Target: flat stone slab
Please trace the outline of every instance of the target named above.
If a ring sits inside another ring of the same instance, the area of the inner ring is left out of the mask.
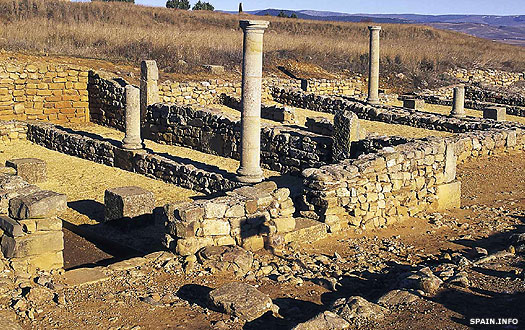
[[[152,214],[153,210],[155,207],[155,199],[153,193],[142,188],[134,186],[127,186],[125,187],[119,187],[106,190],[104,198],[105,210],[105,221],[117,220],[117,219],[138,217],[147,214]]]
[[[299,324],[292,330],[316,330],[320,329],[327,330],[332,330],[349,329],[350,325],[347,321],[336,314],[332,312],[328,311],[323,311],[313,318],[305,322]]]
[[[108,280],[110,276],[105,274],[101,267],[95,268],[80,268],[68,271],[65,272],[63,276],[64,282],[66,285],[76,287],[100,282]]]
[[[292,242],[311,243],[324,238],[328,235],[327,225],[318,221],[310,219],[304,218],[296,218],[296,225],[294,230],[285,234],[284,233],[285,242],[288,243]]]
[[[272,301],[269,296],[261,292],[254,287],[248,284],[237,282],[233,282],[224,285],[210,292],[208,298],[213,307],[219,310],[240,318],[249,322],[258,318],[267,312],[275,308]]]
[[[108,270],[109,269],[113,271],[122,271],[132,269],[143,265],[148,261],[146,258],[142,257],[134,257],[136,258],[132,258],[118,262],[115,263],[108,266]]]
[[[65,210],[67,206],[67,195],[61,194],[51,191],[41,190],[27,195],[15,197],[9,201],[9,214],[11,218],[18,219],[43,218],[55,215],[59,212]]]
[[[29,183],[33,184],[34,183],[45,182],[47,179],[46,168],[46,164],[43,160],[35,158],[22,158],[20,159],[13,159],[6,161],[6,166],[11,167],[15,169],[18,176],[19,176]]]

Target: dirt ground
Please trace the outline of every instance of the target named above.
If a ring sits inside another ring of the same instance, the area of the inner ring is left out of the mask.
[[[43,303],[31,322],[27,317],[18,316],[18,322],[26,329],[58,328],[63,329],[227,329],[288,329],[326,309],[331,302],[340,296],[360,295],[372,301],[391,289],[392,284],[401,272],[421,264],[435,265],[446,254],[457,252],[468,257],[472,247],[483,247],[490,253],[508,248],[511,234],[524,231],[525,211],[525,158],[523,152],[488,158],[459,166],[458,177],[462,182],[462,208],[441,213],[439,222],[432,220],[435,215],[422,215],[386,229],[363,232],[347,231],[312,244],[293,244],[280,258],[263,251],[256,254],[256,258],[263,264],[290,264],[309,265],[308,261],[323,256],[330,260],[325,275],[337,279],[335,286],[319,278],[305,279],[302,283],[294,284],[269,276],[255,280],[247,278],[241,280],[258,286],[259,290],[268,294],[280,308],[281,317],[267,316],[246,324],[228,316],[208,309],[204,297],[209,290],[235,279],[228,273],[211,273],[201,269],[193,270],[153,263],[123,272],[117,272],[106,281],[77,288],[58,289],[64,303]],[[423,298],[400,309],[393,310],[384,318],[359,327],[363,329],[467,329],[471,318],[498,317],[514,317],[525,323],[525,283],[521,274],[525,258],[516,255],[467,269],[470,286],[465,288],[451,285],[444,288],[434,298]],[[66,243],[100,259],[107,259],[120,254],[114,246],[105,246],[65,230]],[[67,188],[76,199],[88,192],[90,197],[99,200],[104,187],[64,187],[53,178],[46,187],[60,191]],[[51,174],[61,161],[52,159],[59,155],[50,151],[38,154],[48,162]],[[118,170],[103,166],[106,180],[123,180],[125,175]],[[172,194],[184,198],[192,194],[173,186]],[[150,188],[168,189],[165,184],[152,180]],[[144,298],[157,294],[161,303],[153,304]],[[79,182],[89,178],[89,172],[77,177]],[[73,263],[94,262],[93,257]],[[71,256],[65,253],[66,263],[71,263]],[[81,159],[77,171],[83,172]],[[7,149],[1,157],[9,155]],[[75,191],[89,188],[87,192]],[[28,147],[28,152],[36,152]]]

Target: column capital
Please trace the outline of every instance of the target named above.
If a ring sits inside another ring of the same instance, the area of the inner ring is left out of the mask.
[[[242,20],[238,22],[240,23],[239,24],[242,29],[246,31],[259,31],[264,32],[264,31],[269,25],[269,21],[259,20]]]
[[[381,26],[368,26],[368,29],[371,31],[381,30]]]

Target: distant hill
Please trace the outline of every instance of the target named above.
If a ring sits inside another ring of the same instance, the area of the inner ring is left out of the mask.
[[[276,16],[282,11],[289,16],[294,13],[300,18],[314,20],[348,22],[369,22],[403,24],[423,24],[442,29],[446,29],[466,33],[478,37],[513,44],[525,46],[525,15],[502,16],[492,15],[430,15],[408,14],[352,14],[326,11],[304,10],[295,10],[266,9],[262,10],[249,11],[248,13],[262,16],[266,15]]]

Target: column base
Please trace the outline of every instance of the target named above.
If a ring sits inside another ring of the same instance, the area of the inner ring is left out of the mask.
[[[130,150],[139,150],[144,149],[145,146],[144,143],[125,143],[123,142],[121,146],[123,149]]]
[[[451,112],[450,117],[459,118],[465,118],[466,116],[466,114],[452,114]]]
[[[258,183],[263,181],[264,177],[263,173],[261,169],[256,170],[246,171],[245,169],[239,168],[237,171],[237,175],[236,177],[239,182],[248,183]]]
[[[367,104],[374,105],[379,105],[380,103],[379,99],[367,99]]]

